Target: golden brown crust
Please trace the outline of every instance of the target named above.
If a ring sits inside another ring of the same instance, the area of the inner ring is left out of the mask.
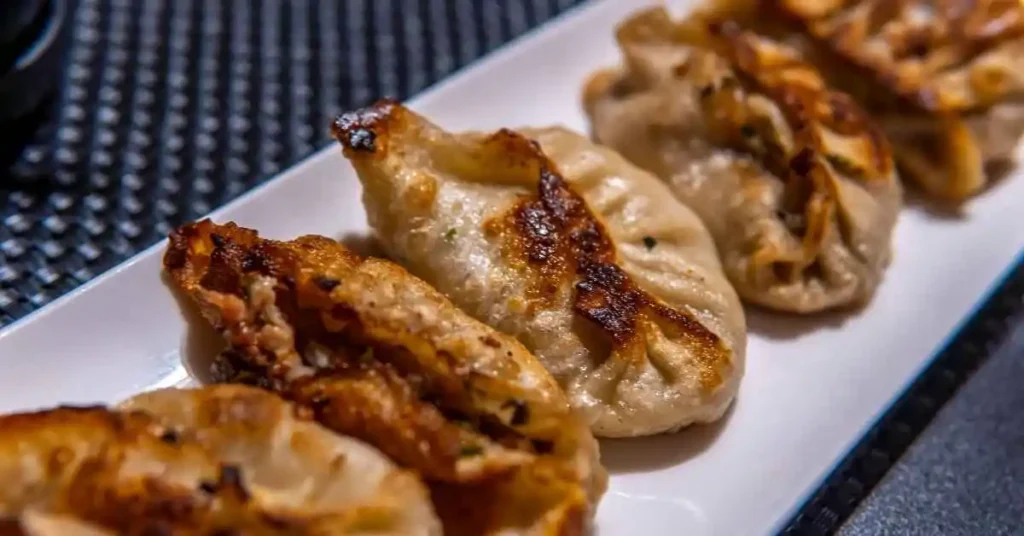
[[[532,381],[553,383],[540,366],[511,358],[529,354],[516,343],[453,311],[454,319],[472,322],[471,326],[449,326],[463,333],[479,333],[453,347],[424,331],[445,330],[445,326],[413,326],[407,322],[431,323],[423,317],[435,313],[427,310],[405,320],[392,315],[395,306],[416,310],[417,303],[382,303],[405,291],[435,306],[445,301],[440,295],[393,264],[357,256],[338,243],[322,237],[303,237],[287,243],[260,239],[253,230],[203,221],[174,231],[164,263],[175,282],[198,302],[206,317],[225,334],[232,348],[218,360],[217,375],[225,380],[251,382],[274,390],[299,404],[329,428],[370,442],[404,465],[420,472],[434,485],[459,490],[457,500],[483,509],[488,498],[476,495],[476,487],[502,481],[498,515],[487,517],[484,533],[511,526],[509,517],[529,503],[549,509],[572,505],[588,511],[586,481],[603,482],[602,477],[566,470],[558,496],[539,497],[522,476],[530,466],[571,467],[579,451],[579,431],[564,402],[538,400],[536,395],[507,382],[509,375],[542,373]],[[485,351],[507,358],[496,377],[477,368],[472,361]],[[464,529],[468,520],[441,516],[447,531]],[[375,137],[360,150],[379,150],[381,138]],[[539,519],[516,519],[527,527]]]
[[[802,23],[814,37],[825,43],[835,52],[873,77],[880,86],[923,110],[931,113],[964,111],[984,107],[1024,90],[1020,85],[1020,76],[995,63],[976,62],[977,58],[1024,39],[1024,5],[1018,0],[887,0],[812,2],[808,0],[772,0],[779,10]]]
[[[378,139],[383,131],[387,129],[388,121],[399,120],[404,109],[399,103],[391,99],[381,99],[373,107],[367,107],[345,113],[338,117],[332,124],[331,129],[335,137],[341,141],[344,147],[349,150],[374,154],[386,148],[379,147]]]
[[[215,377],[220,380],[255,384],[279,391],[327,427],[379,446],[380,450],[404,466],[415,469],[427,478],[456,482],[479,478],[485,475],[467,476],[459,473],[458,462],[469,452],[478,448],[480,443],[491,443],[487,438],[467,432],[465,428],[451,421],[434,406],[420,399],[429,395],[401,377],[394,368],[384,363],[370,362],[340,366],[311,376],[288,380],[266,381],[277,373],[253,365],[254,359],[242,355],[236,350],[222,354],[215,363]]]
[[[534,286],[546,289],[559,289],[558,279],[573,276],[575,283],[574,310],[608,335],[615,347],[622,347],[633,344],[642,344],[641,318],[649,315],[659,319],[664,327],[671,326],[690,341],[696,357],[701,364],[701,383],[708,392],[718,387],[723,380],[720,368],[729,362],[730,351],[719,337],[687,313],[667,306],[636,285],[616,263],[614,246],[603,227],[590,212],[583,200],[554,172],[547,168],[541,168],[537,199],[524,198],[507,216],[514,224],[501,226],[514,232],[507,235],[510,242],[510,254],[519,258],[521,263],[535,271],[538,281]]]
[[[214,385],[196,389],[165,389],[140,394],[122,403],[116,411],[103,408],[66,408],[0,417],[0,518],[7,518],[10,530],[36,535],[101,536],[111,534],[215,535],[220,534],[284,535],[383,534],[440,534],[440,524],[428,500],[426,488],[413,473],[399,469],[378,452],[349,438],[339,436],[297,415],[295,407],[268,391],[236,385]]]
[[[1018,0],[834,0],[826,3],[803,0],[762,0],[763,13],[773,13],[786,34],[809,34],[808,51],[834,82],[849,91],[878,118],[894,146],[902,172],[939,200],[959,202],[979,192],[1014,159],[1017,142],[1024,131],[1024,5]]]
[[[784,112],[798,144],[794,154],[809,150],[824,157],[839,173],[845,172],[861,180],[891,180],[893,165],[890,149],[881,131],[849,95],[831,89],[815,68],[798,57],[796,51],[743,30],[733,21],[711,21],[708,25],[713,47],[722,52],[751,91],[765,94]],[[830,146],[822,130],[856,139],[856,153],[839,156],[834,153],[836,148]],[[742,124],[732,125],[735,133],[745,138]],[[799,174],[804,166],[794,166],[790,160],[789,169]],[[770,161],[771,152],[766,155],[769,169],[779,165]]]
[[[693,49],[674,69],[673,76],[700,88],[699,105],[712,142],[753,156],[763,168],[785,183],[777,218],[801,241],[800,251],[781,251],[775,243],[759,244],[751,256],[751,278],[769,271],[780,281],[795,282],[813,265],[825,247],[834,222],[842,220],[836,182],[848,179],[875,188],[893,188],[896,178],[892,152],[882,132],[849,95],[831,89],[819,72],[790,47],[741,28],[734,20],[712,13],[700,13],[684,21],[674,22],[664,8],[653,8],[635,15],[618,28],[617,37],[622,48],[660,44]],[[609,72],[600,72],[588,83],[584,98],[595,102],[614,90]]]
[[[533,279],[527,299],[546,301],[554,298],[566,279],[574,281],[573,309],[604,332],[616,347],[643,343],[643,334],[640,328],[642,316],[656,319],[662,326],[689,340],[701,365],[701,381],[705,390],[712,391],[723,382],[722,368],[729,365],[730,350],[720,338],[687,312],[668,306],[638,287],[617,264],[615,248],[603,226],[560,175],[555,164],[544,155],[537,143],[511,130],[501,129],[482,140],[483,151],[498,158],[509,167],[537,177],[537,196],[524,197],[509,213],[485,224],[487,233],[503,235],[511,262],[531,272]],[[387,143],[389,130],[404,128],[405,108],[390,101],[383,100],[367,108],[344,115],[334,124],[334,133],[346,152],[365,150],[351,143],[352,138],[366,137],[361,131],[372,132],[373,139]],[[380,157],[386,153],[387,147],[374,147]]]
[[[221,466],[218,475],[210,474],[199,486],[187,487],[190,478],[168,479],[134,464],[145,463],[189,466],[202,472],[206,456],[196,444],[179,438],[144,414],[115,412],[100,408],[60,408],[52,410],[0,417],[0,455],[7,463],[0,463],[0,474],[5,475],[4,488],[0,495],[0,514],[17,515],[30,506],[53,514],[71,516],[81,522],[120,534],[212,534],[232,528],[247,528],[255,534],[288,533],[303,530],[298,520],[284,519],[275,520],[279,530],[270,530],[260,518],[261,514],[248,507],[249,496],[241,483],[237,466]],[[42,474],[33,472],[35,462],[42,468]],[[7,525],[22,524],[15,519]]]
[[[448,421],[435,406],[422,400],[436,400],[454,412],[468,411],[469,371],[450,366],[440,351],[434,349],[441,375],[423,370],[405,347],[371,339],[367,332],[374,329],[346,303],[332,301],[331,292],[364,262],[338,243],[321,237],[303,237],[290,243],[259,239],[255,232],[229,224],[219,227],[207,220],[176,230],[172,236],[165,263],[181,286],[220,309],[207,314],[217,328],[226,332],[237,362],[264,369],[256,375],[267,380],[274,389],[313,410],[325,425],[378,446],[388,455],[431,478],[454,481],[483,478],[485,474],[468,475],[459,471],[459,463],[467,453],[493,441]],[[271,354],[276,342],[267,339],[278,331],[265,322],[248,280],[264,275],[273,289],[275,304],[298,333],[283,344],[285,353]],[[314,373],[304,374],[311,351],[327,354],[329,366]],[[182,246],[192,253],[181,256]],[[237,302],[221,295],[240,297]],[[178,265],[178,258],[186,258],[185,264]]]

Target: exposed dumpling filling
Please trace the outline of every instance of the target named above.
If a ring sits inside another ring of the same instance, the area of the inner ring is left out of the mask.
[[[675,199],[659,180],[582,136],[557,128],[452,135],[395,102],[386,101],[340,117],[334,132],[359,174],[370,224],[388,253],[440,290],[470,314],[505,333],[513,334],[542,361],[564,388],[573,404],[598,436],[625,437],[673,431],[694,422],[710,422],[721,417],[735,395],[742,372],[746,338],[743,311],[718,262],[712,240],[697,217]]]
[[[595,138],[665,180],[675,194],[701,217],[715,239],[726,273],[743,299],[778,310],[803,313],[860,305],[871,298],[889,261],[891,237],[903,198],[888,145],[880,132],[848,95],[831,90],[815,69],[800,59],[795,50],[744,30],[732,22],[694,18],[685,22],[674,22],[663,8],[638,13],[618,27],[617,36],[625,61],[621,68],[598,72],[586,84],[583,97]]]
[[[327,428],[364,440],[426,479],[446,534],[561,534],[585,531],[607,481],[598,459],[597,444],[587,429],[573,414],[554,380],[522,345],[465,315],[435,290],[391,262],[360,257],[333,240],[309,235],[286,243],[262,239],[252,230],[204,221],[174,231],[164,264],[175,283],[198,304],[203,314],[230,344],[214,365],[218,380],[251,383],[273,390],[302,407]]]

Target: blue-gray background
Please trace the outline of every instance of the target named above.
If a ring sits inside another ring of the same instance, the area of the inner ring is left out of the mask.
[[[934,420],[868,497],[839,533],[845,536],[865,536],[882,534],[921,535],[975,535],[979,536],[1024,535],[1024,370],[1024,326],[1017,328],[1011,337],[941,410]]]

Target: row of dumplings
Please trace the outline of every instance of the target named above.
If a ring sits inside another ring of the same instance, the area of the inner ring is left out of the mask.
[[[664,433],[720,418],[731,404],[743,374],[747,333],[741,300],[781,312],[806,314],[861,305],[871,298],[891,257],[891,239],[903,198],[900,173],[937,199],[958,203],[981,190],[1010,159],[1024,124],[1021,108],[1024,9],[1018,0],[881,2],[750,0],[714,4],[679,22],[661,8],[639,12],[618,26],[623,65],[594,73],[581,92],[595,141],[560,127],[451,134],[393,100],[338,117],[332,131],[358,174],[370,225],[391,261],[362,257],[328,237],[306,236],[285,242],[263,239],[253,230],[204,220],[173,232],[163,269],[227,343],[210,367],[217,386],[145,394],[115,409],[59,410],[0,418],[1,474],[19,483],[0,496],[0,524],[29,534],[110,533],[214,533],[230,529],[257,534],[585,534],[608,481],[594,437],[632,437]]]
[[[195,389],[168,389],[141,394],[114,407],[60,408],[0,417],[0,535],[95,536],[121,534],[218,535],[559,535],[588,533],[607,479],[593,434],[572,409],[555,380],[520,342],[469,317],[433,288],[390,261],[359,256],[332,239],[311,235],[284,242],[262,239],[254,230],[204,220],[174,230],[163,263],[168,278],[226,343],[210,365],[213,384]]]

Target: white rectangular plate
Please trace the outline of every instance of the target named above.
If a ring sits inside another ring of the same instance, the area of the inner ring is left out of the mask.
[[[672,436],[605,442],[602,451],[614,478],[597,515],[600,534],[690,535],[771,533],[779,528],[849,448],[931,360],[945,340],[1016,258],[1024,245],[1024,177],[1012,177],[970,203],[961,218],[941,217],[913,204],[904,211],[895,237],[895,259],[870,307],[854,316],[801,319],[751,313],[748,369],[735,407],[721,424],[689,430]],[[186,321],[160,274],[162,243],[0,333],[0,410],[7,411],[66,403],[113,402],[143,389],[192,382],[179,357],[186,340]],[[607,0],[594,2],[544,26],[415,99],[410,105],[449,129],[491,129],[504,126],[562,124],[585,132],[586,123],[578,104],[580,85],[590,70],[619,61],[612,37],[613,25],[646,2]],[[218,221],[233,220],[273,238],[288,238],[310,232],[334,237],[366,231],[358,181],[337,148],[323,150],[212,215]],[[679,0],[671,6],[681,11],[691,2]]]

